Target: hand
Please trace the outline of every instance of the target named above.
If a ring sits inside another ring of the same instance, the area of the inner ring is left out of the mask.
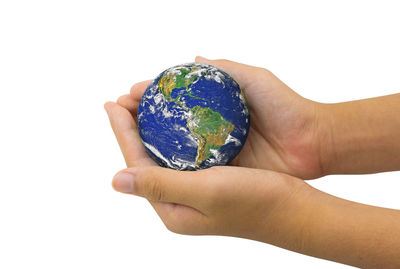
[[[105,104],[111,124],[129,168],[120,172],[114,177],[113,185],[116,190],[126,193],[133,194],[147,198],[168,229],[176,233],[189,234],[215,234],[249,238],[282,246],[288,237],[301,239],[302,211],[296,197],[309,187],[304,181],[281,173],[257,169],[243,168],[230,166],[222,167],[215,167],[198,171],[176,171],[171,169],[159,167],[153,160],[149,158],[141,142],[137,131],[136,124],[130,112],[135,106],[134,102],[125,103],[126,108],[111,102]],[[292,214],[290,220],[285,219],[288,214]]]
[[[117,174],[113,181],[114,188],[120,191],[146,197],[170,231],[186,234],[217,234],[248,238],[272,244],[313,256],[362,267],[395,268],[400,267],[400,240],[400,215],[398,211],[359,204],[331,196],[314,189],[298,178],[272,171],[237,167],[217,167],[195,172],[184,172],[158,167],[148,155],[140,141],[135,120],[140,98],[149,81],[134,85],[130,94],[120,97],[117,103],[109,102],[105,104],[112,126],[129,168]],[[251,130],[249,137],[254,144],[257,140],[262,146],[253,148],[246,143],[245,148],[234,161],[235,165],[264,168],[268,167],[309,178],[324,174],[320,151],[321,133],[337,133],[335,143],[329,143],[331,148],[340,148],[343,152],[333,152],[334,167],[344,157],[365,156],[369,150],[378,150],[374,156],[358,163],[358,170],[377,162],[376,155],[387,166],[383,169],[392,169],[398,165],[398,158],[390,158],[398,149],[400,145],[396,139],[388,139],[379,143],[366,143],[364,147],[354,142],[361,137],[365,141],[380,141],[382,137],[396,137],[398,122],[393,117],[399,95],[371,100],[328,106],[321,106],[298,96],[266,70],[225,61],[210,61],[199,59],[217,65],[232,75],[244,87],[252,112]],[[268,76],[269,93],[255,92],[249,94],[247,90],[262,82]],[[251,107],[260,107],[264,96],[277,96],[279,106],[264,98],[271,107],[264,110]],[[369,136],[364,135],[372,120],[379,128]],[[255,75],[248,81],[241,76],[243,69]],[[358,123],[360,132],[343,132]],[[321,129],[320,118],[328,120],[329,124]],[[264,128],[276,134],[272,136],[259,131]],[[350,170],[342,165],[348,161],[341,161],[341,172]],[[271,149],[263,155],[257,148]],[[256,158],[265,158],[271,162],[265,164]],[[380,110],[385,103],[385,113],[373,113]],[[230,73],[223,64],[234,66]],[[365,112],[373,108],[372,112],[366,115],[354,111]],[[349,115],[358,115],[348,120],[343,120]],[[263,118],[270,120],[265,124],[258,119]],[[268,116],[267,110],[272,114],[278,111],[275,116]],[[296,120],[295,110],[301,114]],[[279,113],[283,122],[279,127]],[[370,246],[379,245],[379,251]],[[286,105],[287,111],[278,109]],[[298,131],[291,132],[289,126]],[[311,142],[313,136],[317,142]],[[253,158],[246,161],[245,157]]]
[[[235,78],[243,90],[248,101],[250,109],[250,133],[242,151],[231,164],[240,166],[274,170],[305,179],[311,179],[330,174],[357,174],[400,170],[400,94],[334,104],[327,104],[319,103],[303,98],[293,91],[269,71],[264,69],[245,65],[225,60],[209,60],[198,57],[197,61],[217,66]]]
[[[113,182],[114,188],[119,191],[139,195],[148,199],[168,229],[177,233],[192,234],[220,234],[250,238],[260,237],[256,235],[254,231],[269,230],[261,227],[267,222],[272,230],[272,220],[278,220],[277,216],[291,196],[306,185],[303,181],[290,176],[270,171],[236,167],[216,167],[194,172],[183,172],[159,167],[147,154],[141,142],[134,119],[129,111],[133,111],[137,104],[131,99],[119,98],[124,102],[125,108],[115,103],[109,102],[105,104],[111,124],[127,164],[129,168],[117,174]]]
[[[328,195],[312,188],[303,181],[288,175],[263,170],[237,167],[217,167],[195,172],[183,172],[159,167],[148,156],[140,141],[134,116],[137,109],[139,98],[133,98],[129,95],[121,97],[118,102],[124,106],[110,102],[105,104],[114,131],[129,168],[118,173],[113,180],[114,189],[146,197],[150,202],[169,230],[184,234],[210,234],[227,235],[252,239],[272,244],[305,254],[361,267],[396,268],[400,267],[400,239],[400,215],[398,211],[359,204]],[[144,88],[145,82],[132,87]],[[371,246],[379,245],[379,251]]]
[[[293,246],[294,237],[300,241],[303,221],[299,212],[303,212],[298,198],[308,187],[304,181],[284,174],[264,170],[226,166],[215,167],[199,171],[177,171],[156,166],[143,166],[124,169],[114,177],[113,186],[118,191],[143,197],[149,200],[167,228],[175,233],[195,235],[225,235],[252,239],[282,246],[283,242],[291,241]],[[287,220],[288,214],[292,216]]]
[[[116,190],[145,197],[148,199],[168,229],[176,233],[198,235],[204,234],[213,235],[226,235],[247,238],[268,243],[305,254],[365,268],[400,268],[400,215],[398,211],[364,205],[340,199],[314,189],[302,180],[281,173],[263,170],[230,166],[222,167],[215,167],[199,171],[177,171],[157,166],[147,155],[137,133],[136,124],[130,112],[125,108],[109,101],[105,106],[110,118],[111,123],[128,165],[133,167],[121,171],[114,177],[113,185]],[[378,250],[370,246],[379,246]],[[131,102],[131,108],[135,105]]]

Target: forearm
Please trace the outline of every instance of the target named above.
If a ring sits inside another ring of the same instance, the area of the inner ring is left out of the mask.
[[[319,191],[307,185],[304,191],[294,194],[287,206],[282,207],[276,215],[271,216],[273,224],[269,228],[264,230],[267,239],[262,241],[311,256],[364,268],[400,268],[400,211],[370,206],[357,203],[338,198]]]
[[[400,211],[389,209],[370,206],[357,203],[345,200],[317,191],[318,193],[307,202],[314,204],[308,206],[312,209],[309,215],[308,225],[303,240],[306,242],[303,246],[302,252],[306,254],[347,264],[364,268],[400,268]]]
[[[400,94],[342,103],[334,104],[321,104],[321,116],[319,119],[320,130],[321,164],[325,174],[351,174],[370,173],[387,171],[400,170]]]

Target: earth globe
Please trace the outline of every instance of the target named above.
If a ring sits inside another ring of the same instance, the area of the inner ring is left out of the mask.
[[[178,170],[196,170],[208,168],[217,165],[227,165],[238,155],[245,143],[248,135],[250,123],[249,109],[244,94],[236,81],[228,74],[215,66],[198,63],[189,63],[172,67],[164,71],[149,84],[141,99],[138,110],[138,129],[142,142],[148,153],[159,165]]]

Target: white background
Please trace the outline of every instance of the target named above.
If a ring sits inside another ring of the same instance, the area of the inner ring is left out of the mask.
[[[259,242],[233,238],[203,236],[199,237],[176,235],[166,229],[146,200],[114,192],[111,187],[111,177],[125,165],[103,109],[103,103],[126,93],[134,82],[153,78],[166,68],[173,65],[193,61],[196,54],[211,58],[224,58],[268,68],[291,87],[305,97],[322,102],[337,102],[383,95],[398,92],[400,87],[400,10],[395,1],[207,1],[84,1],[8,1],[1,0],[0,8],[0,268],[291,268],[348,268],[338,264],[301,255]],[[310,182],[314,187],[349,200],[400,209],[400,173],[394,172],[364,176],[331,176]]]

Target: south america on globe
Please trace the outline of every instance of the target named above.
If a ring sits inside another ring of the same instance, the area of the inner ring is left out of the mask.
[[[146,89],[141,99],[138,110],[138,129],[142,142],[148,153],[159,165],[179,170],[195,170],[207,168],[217,165],[226,165],[236,157],[244,145],[248,135],[250,123],[249,109],[243,93],[238,84],[230,75],[214,66],[198,63],[190,63],[172,67],[161,73]]]

